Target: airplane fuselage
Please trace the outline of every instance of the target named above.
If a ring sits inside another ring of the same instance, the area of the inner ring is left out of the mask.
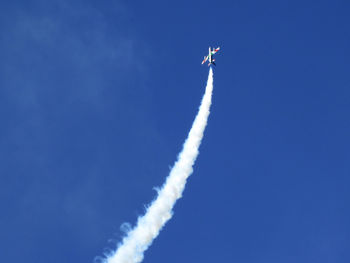
[[[212,54],[210,46],[209,48],[208,59],[209,63],[212,63]]]

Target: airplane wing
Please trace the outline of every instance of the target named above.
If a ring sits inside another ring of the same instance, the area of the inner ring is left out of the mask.
[[[217,53],[220,49],[220,47],[217,48],[212,51],[212,55],[213,54]]]
[[[202,62],[203,65],[208,59],[208,56],[204,56],[204,60]]]

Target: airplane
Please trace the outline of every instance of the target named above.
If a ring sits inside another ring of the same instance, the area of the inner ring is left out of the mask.
[[[219,51],[220,49],[220,47],[211,49],[211,47],[209,47],[209,51],[208,56],[204,56],[204,60],[202,62],[203,65],[208,59],[208,66],[210,66],[212,64],[216,66],[215,61],[214,63],[215,59],[214,60],[213,55]]]

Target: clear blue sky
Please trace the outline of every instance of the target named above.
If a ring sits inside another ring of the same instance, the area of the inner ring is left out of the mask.
[[[124,222],[133,223],[156,194],[152,188],[162,184],[186,137],[198,108],[208,75],[208,67],[199,65],[209,46],[221,46],[214,72],[214,93],[212,111],[199,156],[183,197],[175,206],[175,215],[146,253],[144,263],[202,262],[269,263],[350,262],[349,244],[350,240],[350,104],[350,5],[349,1],[152,1],[80,1],[58,0],[4,1],[0,5],[0,161],[0,253],[2,262],[33,263],[91,262],[123,237],[119,227]]]

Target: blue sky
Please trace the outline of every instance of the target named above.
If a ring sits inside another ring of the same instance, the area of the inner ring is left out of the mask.
[[[1,257],[3,262],[91,262],[122,238],[120,226],[124,221],[133,224],[156,193],[152,188],[162,184],[186,137],[204,92],[208,69],[200,64],[209,46],[221,46],[214,72],[214,92],[212,110],[199,157],[182,199],[176,204],[174,216],[146,253],[144,262],[235,262],[240,263],[287,262],[349,262],[350,212],[349,208],[350,108],[349,104],[350,88],[350,22],[348,1],[170,1],[34,1],[2,1],[0,21],[0,161],[0,205]]]

